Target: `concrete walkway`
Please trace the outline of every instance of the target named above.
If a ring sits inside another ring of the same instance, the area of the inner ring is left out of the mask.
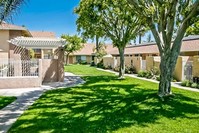
[[[197,92],[199,92],[199,89],[192,88],[188,87],[185,87],[181,86],[179,82],[172,82],[171,85],[173,87],[179,88],[180,89],[192,91]],[[141,77],[137,77],[137,75],[135,74],[125,74],[125,76],[133,77],[134,78],[147,81],[157,83],[158,83],[160,82],[155,80],[143,78]],[[117,72],[110,70],[106,70],[98,68],[97,69],[99,70],[108,72],[113,73],[116,75],[118,75],[118,72]]]
[[[22,115],[25,110],[31,105],[35,102],[34,101],[38,99],[45,91],[60,88],[66,88],[81,84],[85,82],[78,76],[74,75],[71,73],[65,73],[65,77],[64,82],[58,82],[45,84],[40,87],[36,88],[15,89],[0,89],[0,95],[3,96],[16,96],[17,98],[17,100],[12,103],[4,108],[0,110],[0,133],[6,133],[8,130],[17,119],[20,115]]]

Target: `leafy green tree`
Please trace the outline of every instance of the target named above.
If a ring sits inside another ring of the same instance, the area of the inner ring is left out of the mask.
[[[0,23],[4,20],[9,18],[10,17],[15,13],[16,13],[17,9],[18,11],[20,7],[25,1],[26,0],[0,0]]]
[[[161,56],[160,71],[161,76],[160,77],[159,89],[158,93],[161,98],[164,98],[164,96],[168,96],[172,93],[171,88],[171,81],[173,72],[175,68],[175,67],[182,43],[182,40],[188,27],[194,23],[193,19],[198,18],[199,16],[199,0],[128,0],[129,4],[131,4],[132,10],[132,12],[136,12],[138,17],[140,17],[140,19],[145,20],[146,24],[148,25],[152,32],[158,47]],[[175,37],[172,39],[175,30],[175,26],[177,30]]]
[[[96,34],[95,30],[102,36],[108,38],[112,40],[114,46],[118,48],[120,56],[120,65],[119,78],[124,78],[125,65],[124,60],[124,54],[126,45],[138,35],[139,33],[141,23],[140,21],[135,15],[132,11],[126,0],[94,0],[82,0],[79,5],[76,9],[76,13],[78,14],[77,25],[80,30],[80,31],[85,32],[90,36],[94,36]],[[89,25],[92,30],[88,29]],[[93,29],[93,27],[98,27],[95,29]],[[87,25],[86,27],[83,25]]]
[[[83,47],[83,39],[79,37],[76,35],[71,36],[69,35],[63,35],[60,37],[66,40],[66,45],[65,43],[64,49],[66,57],[66,66],[68,63],[68,59],[70,54],[79,50]]]
[[[77,26],[77,30],[78,32],[82,31],[81,32],[82,37],[86,40],[88,39],[92,39],[94,40],[95,38],[96,44],[96,50],[97,52],[99,48],[98,44],[99,46],[99,41],[100,37],[104,36],[103,35],[103,31],[100,29],[100,25],[96,25],[96,24],[98,20],[97,18],[92,18],[88,15],[80,15],[83,14],[89,14],[93,12],[92,9],[93,8],[86,8],[88,7],[82,4],[80,5],[74,9],[74,12],[79,15],[77,20],[76,22]]]
[[[188,28],[186,32],[186,36],[193,35],[199,35],[199,20],[196,22]]]
[[[106,49],[106,45],[104,43],[100,42],[99,41],[98,50],[97,50],[95,46],[93,50],[93,51],[95,54],[95,56],[99,59],[103,59],[101,58],[107,54]]]

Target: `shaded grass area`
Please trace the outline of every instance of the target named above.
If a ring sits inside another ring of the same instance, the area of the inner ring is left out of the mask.
[[[199,131],[199,93],[181,90],[173,88],[173,90],[176,95],[174,99],[168,99],[164,102],[160,101],[157,95],[157,84],[136,79],[127,77],[125,80],[117,80],[117,77],[109,73],[103,72],[87,66],[73,65],[75,66],[68,66],[64,69],[68,71],[76,69],[74,73],[82,75],[87,74],[83,78],[86,82],[85,84],[75,87],[57,90],[52,90],[47,92],[38,99],[17,121],[12,127],[9,132],[18,132],[22,133],[35,132],[33,133],[46,132],[55,133],[59,132],[76,133],[104,133],[108,132],[127,133],[146,133],[151,132],[155,133],[164,132],[172,133],[181,132],[190,132],[194,133]],[[88,76],[90,72],[90,76]]]
[[[0,96],[0,109],[4,108],[6,106],[16,100],[16,97],[10,97],[4,96]]]

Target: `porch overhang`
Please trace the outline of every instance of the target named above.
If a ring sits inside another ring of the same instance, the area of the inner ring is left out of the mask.
[[[12,39],[8,41],[8,42],[17,46],[19,46],[27,48],[38,48],[42,49],[55,48],[62,47],[64,46],[66,42],[65,39],[53,38],[43,38],[27,37],[18,37],[13,39]]]

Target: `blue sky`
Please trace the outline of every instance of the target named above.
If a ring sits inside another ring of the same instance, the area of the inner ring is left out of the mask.
[[[77,16],[73,13],[73,9],[77,6],[80,0],[28,0],[26,4],[22,6],[19,13],[13,17],[13,18],[12,22],[17,25],[25,25],[29,30],[38,31],[51,31],[56,33],[57,37],[60,37],[61,34],[76,34],[76,23],[75,23]]]
[[[76,20],[77,16],[73,13],[74,8],[79,5],[80,0],[27,0],[26,4],[23,5],[17,15],[14,16],[12,22],[16,25],[24,25],[31,31],[48,31],[55,32],[56,36],[59,37],[63,34],[68,34],[72,35],[74,34],[78,34],[76,30]],[[146,40],[146,35],[144,38],[143,36],[143,40]],[[108,40],[106,42],[110,43],[112,41]],[[88,42],[92,42],[92,40],[88,40]],[[138,43],[138,38],[137,41]]]

